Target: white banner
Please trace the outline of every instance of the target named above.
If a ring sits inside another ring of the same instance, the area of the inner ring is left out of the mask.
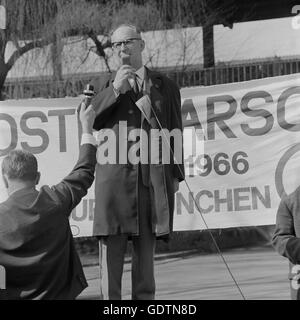
[[[292,75],[217,86],[182,89],[182,112],[185,128],[185,137],[188,137],[187,130],[194,128],[203,130],[205,138],[204,153],[188,158],[191,147],[190,139],[184,139],[185,154],[186,178],[190,191],[184,181],[180,185],[180,189],[176,195],[174,226],[175,231],[207,229],[198,210],[200,210],[209,228],[222,228],[242,226],[253,226],[274,224],[281,193],[292,193],[300,183],[300,74]],[[82,99],[79,98],[57,99],[11,100],[0,102],[0,164],[9,151],[18,148],[22,148],[32,152],[37,156],[42,176],[40,184],[56,184],[71,170],[77,160],[79,143],[77,119],[74,110]],[[70,221],[74,236],[91,236],[94,211],[94,187],[72,213]],[[6,199],[6,190],[0,181],[0,202]]]

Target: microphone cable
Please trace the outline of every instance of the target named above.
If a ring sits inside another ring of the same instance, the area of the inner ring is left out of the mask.
[[[241,289],[238,283],[230,269],[230,268],[224,257],[222,252],[217,243],[201,211],[195,199],[191,189],[188,183],[184,177],[184,180],[185,184],[188,189],[190,194],[197,209],[200,214],[202,220],[213,242],[218,253],[226,267],[228,272],[229,273],[243,300],[247,300]],[[170,145],[169,139],[167,138],[163,128],[153,107],[150,103],[151,109],[153,113],[161,131],[163,132],[165,139],[171,152],[173,159],[174,157],[174,163],[176,160],[176,164],[181,174],[181,175],[185,177],[185,175],[182,170],[174,155],[174,153]]]

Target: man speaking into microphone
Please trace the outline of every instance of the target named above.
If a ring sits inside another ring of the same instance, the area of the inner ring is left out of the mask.
[[[155,299],[154,259],[155,243],[157,238],[167,239],[173,227],[174,194],[178,189],[178,183],[184,179],[184,168],[182,162],[174,163],[174,143],[169,144],[170,162],[166,163],[151,164],[148,156],[148,162],[131,163],[129,158],[125,164],[117,159],[116,163],[104,163],[98,159],[96,167],[96,182],[95,186],[96,200],[94,219],[94,235],[98,236],[100,252],[100,271],[101,294],[104,299],[121,299],[121,287],[124,259],[128,240],[132,240],[132,299]],[[134,130],[144,130],[150,138],[150,131],[154,129],[159,130],[163,128],[170,133],[174,128],[180,131],[180,141],[182,136],[181,102],[179,90],[175,83],[162,74],[150,70],[143,65],[142,55],[145,45],[140,33],[135,26],[128,24],[121,24],[111,32],[111,39],[113,54],[119,65],[117,71],[96,79],[91,83],[95,89],[95,98],[91,101],[97,115],[94,125],[95,130],[109,129],[114,132],[116,140],[116,150],[120,150],[121,143],[119,136],[120,122],[127,124],[127,134]],[[136,140],[128,138],[126,146],[128,153]],[[183,158],[183,150],[179,158]],[[148,149],[151,144],[148,140]]]

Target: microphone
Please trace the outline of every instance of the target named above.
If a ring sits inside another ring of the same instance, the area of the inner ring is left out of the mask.
[[[84,96],[83,104],[84,102],[87,108],[91,103],[92,99],[93,98],[95,94],[94,90],[94,86],[89,84],[87,84],[87,85],[83,92]]]
[[[122,65],[129,65],[129,66],[131,65],[130,58],[129,56],[126,56],[122,57]],[[129,84],[131,88],[134,88],[135,86],[135,81],[136,81],[134,76],[130,76],[129,78],[128,76],[128,80],[127,78]]]
[[[91,101],[95,94],[93,85],[87,84],[84,90],[83,91],[84,98],[77,108],[77,115],[80,115],[79,114],[82,103],[84,103],[87,108],[91,103]],[[82,126],[78,116],[77,118],[78,126],[78,135],[79,147],[80,145],[82,134]]]

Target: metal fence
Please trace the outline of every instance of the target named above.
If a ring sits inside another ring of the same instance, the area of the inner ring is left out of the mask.
[[[160,71],[168,76],[176,82],[179,87],[204,86],[227,83],[238,82],[262,78],[296,73],[300,73],[300,59],[278,60],[272,60],[260,62],[250,62],[239,64],[224,65],[206,69],[191,66],[182,71],[167,69],[160,69]],[[77,96],[82,93],[86,84],[90,82],[92,78],[99,77],[100,73],[91,73],[87,74],[78,74],[67,77],[61,81],[54,81],[50,78],[25,80],[24,79],[12,80],[7,80],[4,91],[6,99],[21,99],[41,97],[49,98],[53,98],[71,96]]]

